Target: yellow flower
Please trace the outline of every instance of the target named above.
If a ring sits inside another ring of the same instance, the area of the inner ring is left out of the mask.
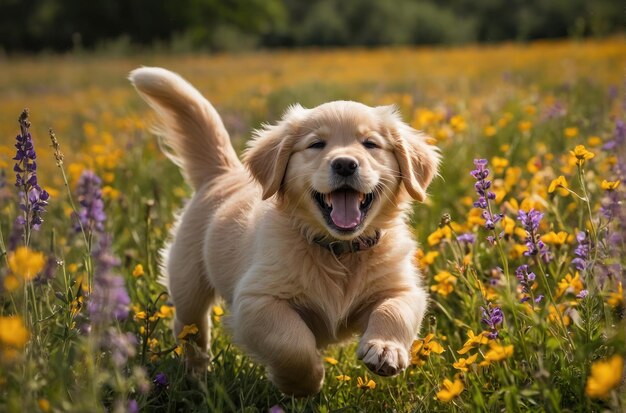
[[[563,325],[567,326],[571,323],[571,319],[566,311],[567,309],[566,305],[562,303],[557,306],[553,305],[549,305],[548,310],[549,310],[548,319],[551,322],[560,323],[562,318]]]
[[[436,229],[434,232],[429,235],[427,239],[429,246],[433,246],[438,244],[444,239],[450,239],[451,237],[451,230],[448,226],[444,226],[444,227]]]
[[[350,381],[352,377],[345,375],[341,374],[343,375],[337,375],[336,378],[339,381]]]
[[[564,293],[570,293],[575,295],[584,289],[584,285],[580,279],[578,271],[573,278],[571,274],[568,274],[562,279],[558,282],[557,297],[560,297]]]
[[[430,287],[432,291],[440,295],[445,296],[449,295],[454,289],[454,285],[456,284],[457,278],[450,273],[446,271],[442,271],[434,276],[434,280],[438,283]]]
[[[455,397],[461,394],[464,389],[463,382],[459,379],[455,377],[454,382],[448,379],[444,379],[442,386],[442,389],[438,392],[436,394],[437,399],[444,402],[449,402]]]
[[[591,159],[595,156],[595,154],[587,150],[584,145],[577,145],[572,152],[570,150],[570,154],[576,158],[576,164],[580,166],[580,165],[584,164],[585,161]]]
[[[491,125],[485,126],[484,133],[486,137],[493,137],[497,133],[497,129],[493,126]]]
[[[590,136],[587,141],[588,145],[593,147],[601,145],[603,141],[599,136],[597,136],[593,135],[595,136]]]
[[[548,244],[557,245],[563,245],[567,242],[568,238],[568,234],[566,232],[562,231],[556,233],[553,231],[550,232],[542,236],[541,239],[544,243]]]
[[[169,305],[162,305],[155,315],[159,318],[169,318],[173,316],[174,312],[174,307]]]
[[[537,174],[542,168],[542,164],[541,159],[537,156],[532,156],[527,162],[526,166],[528,171],[532,174]]]
[[[622,180],[612,181],[603,180],[601,183],[601,187],[603,190],[612,191],[618,188]]]
[[[439,256],[439,252],[437,251],[429,251],[419,259],[419,262],[422,267],[425,268],[434,263],[435,259]]]
[[[450,125],[453,129],[456,132],[460,132],[464,131],[467,127],[466,121],[465,121],[463,117],[459,115],[454,115],[450,120]]]
[[[564,135],[568,138],[573,138],[577,136],[579,132],[578,128],[576,127],[569,127],[564,129]]]
[[[559,177],[553,180],[550,184],[548,189],[548,193],[552,193],[558,188],[568,188],[568,184],[564,176],[560,175]]]
[[[621,377],[624,364],[623,358],[619,355],[615,355],[607,360],[599,360],[591,365],[591,373],[588,378],[585,390],[586,394],[592,398],[604,398],[608,396],[609,392],[621,383]]]
[[[498,174],[502,173],[507,166],[509,165],[509,163],[508,159],[496,156],[494,156],[491,161],[491,165],[495,173]]]
[[[149,347],[151,350],[155,349],[158,345],[159,342],[158,339],[154,338],[149,338],[147,341],[147,343]]]
[[[26,247],[19,247],[13,252],[9,253],[8,262],[9,260],[9,267],[13,274],[27,281],[32,280],[43,268],[45,264],[45,259],[43,253],[33,251]]]
[[[11,274],[7,274],[3,280],[3,284],[5,291],[10,292],[12,292],[16,290],[20,285],[20,281],[18,278]]]
[[[134,318],[136,320],[142,320],[147,318],[147,313],[144,311],[138,311],[140,312],[136,312]]]
[[[415,340],[412,344],[410,353],[411,355],[411,363],[415,365],[422,365],[426,362],[424,359],[432,353],[440,354],[445,351],[443,347],[437,341],[433,339],[435,336],[432,332],[423,339],[419,339]]]
[[[361,389],[367,390],[368,389],[373,389],[376,387],[376,383],[372,380],[368,380],[367,376],[363,377],[365,378],[358,377],[357,380],[357,387]]]
[[[186,339],[189,335],[194,335],[198,333],[198,328],[195,323],[190,325],[184,325],[182,331],[177,335],[178,339],[182,340]]]
[[[463,371],[463,372],[468,371],[468,366],[474,363],[478,357],[478,353],[477,353],[472,356],[468,357],[467,359],[463,358],[459,358],[458,362],[453,363],[453,367],[456,369]]]
[[[607,302],[611,307],[615,308],[619,306],[623,303],[623,289],[621,281],[618,285],[618,290],[615,292],[610,292],[609,295]]]
[[[462,349],[457,351],[460,354],[464,354],[474,347],[480,346],[480,345],[489,343],[490,340],[488,336],[488,332],[484,331],[477,335],[476,336],[472,330],[467,331],[468,338],[464,345]]]
[[[506,215],[504,215],[502,222],[502,226],[504,230],[504,233],[508,235],[512,235],[514,233],[515,227],[515,220]]]
[[[19,349],[24,347],[29,338],[29,334],[24,325],[21,318],[18,316],[7,316],[9,317],[0,316],[0,343],[6,346]]]
[[[339,362],[335,359],[331,357],[325,357],[324,360],[328,363],[332,365],[337,365],[338,363]]]
[[[80,312],[83,307],[84,301],[84,297],[81,295],[72,300],[70,304],[70,313],[72,318],[76,317],[76,315]]]
[[[144,275],[144,270],[142,264],[137,264],[134,269],[132,273],[132,275],[136,278],[140,277]]]
[[[183,350],[184,351],[182,346],[176,346],[173,351],[175,351],[173,352],[179,356],[183,354]]]
[[[503,346],[494,342],[490,342],[490,350],[486,353],[484,357],[486,361],[492,362],[504,360],[506,358],[510,357],[513,353],[514,345]]]
[[[50,402],[46,399],[39,399],[38,401],[38,405],[41,411],[45,413],[49,412],[50,410]]]
[[[518,128],[520,132],[525,133],[523,132],[528,132],[532,127],[532,122],[528,121],[520,121],[518,124]]]

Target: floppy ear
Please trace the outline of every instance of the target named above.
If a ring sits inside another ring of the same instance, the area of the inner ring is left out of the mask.
[[[261,184],[263,191],[263,201],[279,191],[285,174],[298,131],[298,126],[308,110],[297,104],[289,107],[283,116],[281,121],[274,125],[265,125],[260,129],[254,131],[253,139],[248,143],[248,147],[244,153],[243,158],[245,164],[254,178]]]
[[[409,195],[414,199],[423,202],[426,198],[426,189],[436,174],[441,157],[438,148],[427,143],[427,137],[420,132],[414,129],[402,121],[399,116],[395,107],[386,106],[377,108],[387,115],[389,133],[391,137],[395,155],[399,165],[403,183]]]

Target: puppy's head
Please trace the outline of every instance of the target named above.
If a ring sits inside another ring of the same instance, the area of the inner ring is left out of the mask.
[[[293,215],[304,221],[314,232],[328,234],[338,239],[352,239],[359,236],[369,227],[379,228],[387,220],[399,213],[399,206],[408,195],[419,201],[424,201],[427,187],[436,173],[439,157],[438,151],[426,143],[424,136],[401,121],[394,107],[386,106],[373,108],[356,102],[339,101],[325,104],[312,109],[305,109],[298,105],[291,106],[277,125],[267,125],[257,131],[244,156],[244,160],[250,171],[263,188],[263,198],[266,199],[276,194]]]

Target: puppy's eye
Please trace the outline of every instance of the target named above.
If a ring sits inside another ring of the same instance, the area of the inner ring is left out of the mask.
[[[363,146],[367,148],[368,149],[378,149],[381,147],[373,141],[367,140],[363,142]]]
[[[326,142],[322,141],[318,141],[314,142],[307,147],[307,149],[322,149],[326,146]]]

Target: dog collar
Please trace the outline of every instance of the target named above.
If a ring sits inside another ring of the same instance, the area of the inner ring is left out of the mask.
[[[361,251],[367,250],[377,245],[380,239],[381,233],[378,229],[372,237],[360,237],[353,240],[334,240],[336,239],[329,240],[328,237],[319,237],[313,240],[314,243],[330,251],[333,255],[338,256],[347,253],[355,253]]]

